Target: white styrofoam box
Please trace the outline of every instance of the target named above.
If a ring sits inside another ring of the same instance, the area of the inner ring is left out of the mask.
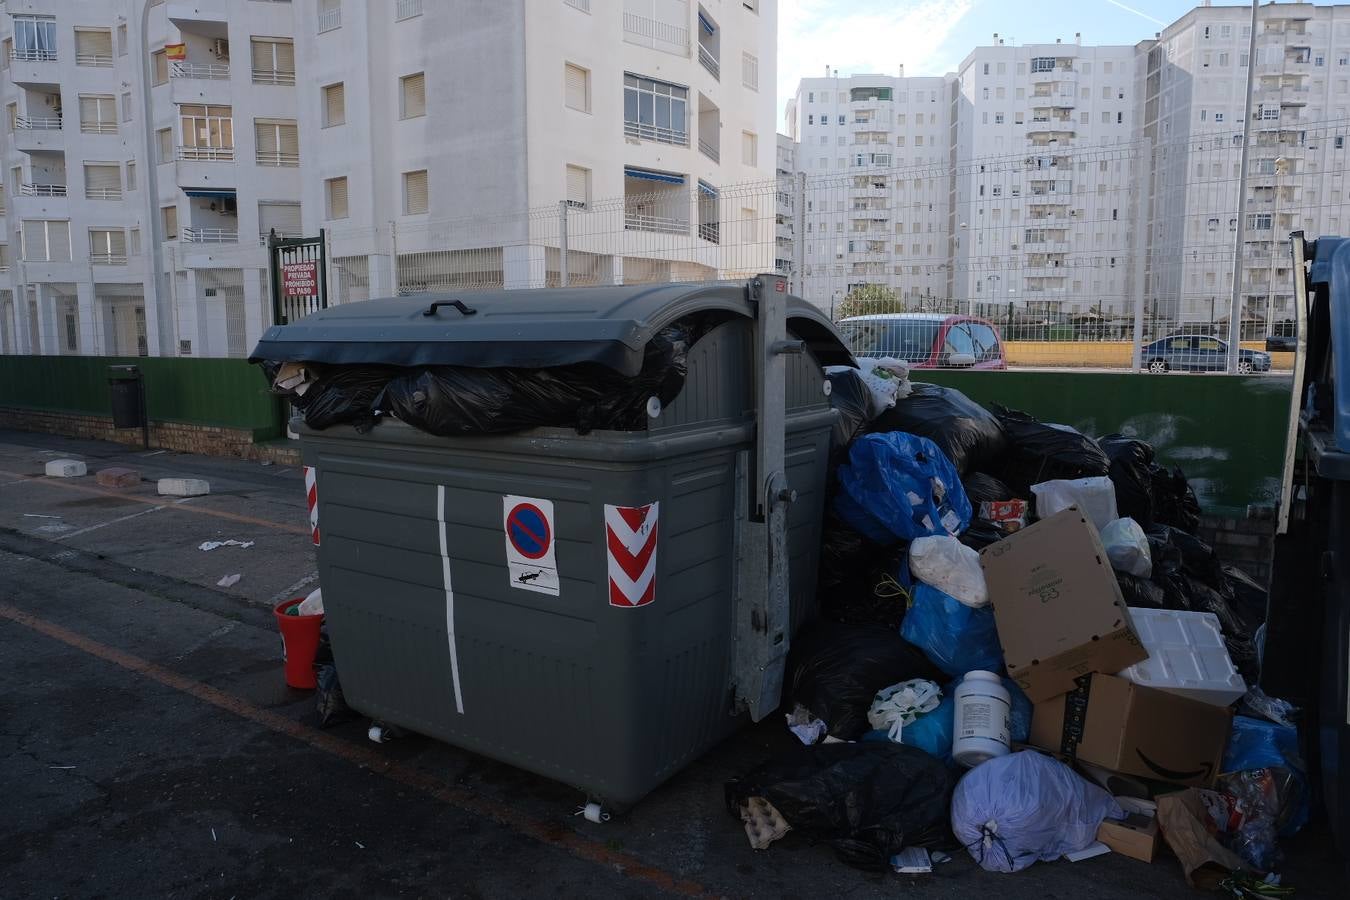
[[[1118,674],[1134,683],[1167,691],[1217,705],[1228,705],[1246,694],[1246,686],[1242,677],[1235,669],[1225,646],[1217,617],[1213,613],[1130,607],[1130,614],[1142,644],[1149,653],[1149,659],[1132,666]]]
[[[83,461],[68,459],[58,459],[47,462],[45,466],[45,475],[55,477],[79,477],[87,474],[87,466]]]
[[[193,478],[161,478],[158,482],[158,494],[163,495],[185,497],[199,496],[209,494],[210,489],[209,484],[206,480]]]

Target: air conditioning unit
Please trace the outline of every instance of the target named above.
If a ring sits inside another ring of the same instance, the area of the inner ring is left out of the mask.
[[[211,46],[211,52],[217,59],[224,60],[228,60],[230,56],[228,39],[218,38],[212,41]]]

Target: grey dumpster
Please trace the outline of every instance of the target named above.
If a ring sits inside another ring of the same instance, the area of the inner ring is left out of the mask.
[[[619,807],[643,796],[750,718],[759,719],[778,707],[790,633],[812,611],[831,424],[821,365],[852,362],[829,321],[812,306],[786,294],[783,280],[768,275],[737,283],[532,290],[380,300],[332,308],[267,332],[253,357],[331,362],[538,367],[592,361],[635,376],[648,338],[667,324],[697,313],[719,321],[690,350],[684,388],[643,430],[590,432],[546,427],[508,435],[438,438],[389,419],[364,435],[349,427],[299,429],[304,463],[316,478],[320,578],[334,653],[347,701],[364,714],[570,784]]]

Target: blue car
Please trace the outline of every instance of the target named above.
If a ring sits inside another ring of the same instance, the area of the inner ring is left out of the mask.
[[[1152,342],[1142,348],[1141,361],[1145,370],[1153,375],[1173,371],[1227,371],[1228,345],[1226,341],[1204,335],[1174,335]],[[1267,353],[1240,348],[1237,365],[1238,374],[1271,371],[1271,357]]]

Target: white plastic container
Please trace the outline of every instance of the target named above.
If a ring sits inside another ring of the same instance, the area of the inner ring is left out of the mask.
[[[1216,705],[1226,706],[1243,696],[1247,689],[1243,678],[1236,670],[1225,646],[1218,618],[1212,613],[1196,611],[1178,611],[1131,607],[1130,615],[1141,642],[1150,657],[1120,672],[1120,676],[1134,683],[1163,690]]]
[[[954,694],[954,722],[952,755],[959,764],[970,767],[1009,753],[1011,716],[1010,694],[996,674],[981,670],[967,672]]]

